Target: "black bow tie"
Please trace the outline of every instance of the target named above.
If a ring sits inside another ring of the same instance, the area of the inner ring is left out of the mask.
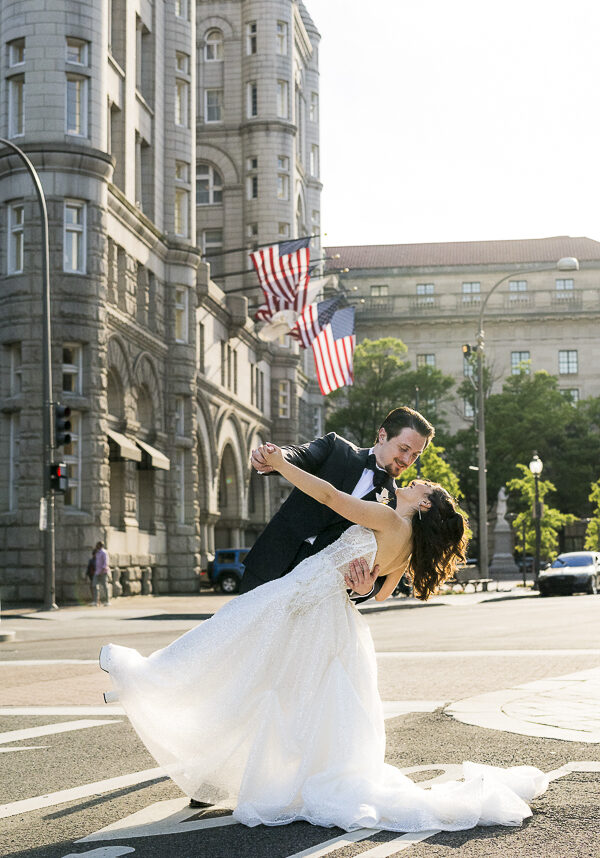
[[[378,489],[382,487],[389,487],[391,479],[390,475],[384,470],[380,468],[377,464],[375,455],[372,452],[367,458],[365,465],[365,468],[373,471],[373,480],[374,488]]]

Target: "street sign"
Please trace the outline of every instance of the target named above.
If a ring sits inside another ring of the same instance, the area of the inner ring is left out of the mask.
[[[47,531],[47,502],[45,497],[40,498],[39,521],[39,531]]]

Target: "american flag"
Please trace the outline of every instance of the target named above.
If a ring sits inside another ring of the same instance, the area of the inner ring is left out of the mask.
[[[274,313],[284,309],[293,309],[297,312],[302,312],[307,302],[307,287],[310,275],[309,265],[310,261],[310,237],[304,237],[258,249],[250,255],[258,275],[259,281],[265,297],[265,302],[254,315],[257,320],[268,321]]]
[[[327,300],[307,305],[296,321],[294,327],[290,330],[289,335],[298,340],[302,347],[308,348],[321,331],[331,320],[334,314],[338,309],[343,296],[339,295]]]
[[[312,342],[312,346],[320,389],[324,396],[340,387],[353,384],[353,353],[355,345],[354,325],[355,313],[355,307],[346,307],[336,312]]]

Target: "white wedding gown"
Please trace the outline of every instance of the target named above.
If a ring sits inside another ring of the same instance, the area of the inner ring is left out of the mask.
[[[101,650],[101,666],[108,671],[126,713],[150,753],[187,795],[208,803],[234,803],[234,818],[247,825],[278,825],[298,820],[350,830],[365,827],[407,832],[433,829],[458,830],[480,825],[519,825],[531,812],[526,802],[545,791],[547,776],[531,766],[503,769],[464,763],[464,779],[422,789],[384,760],[385,740],[383,713],[377,687],[376,657],[368,626],[348,597],[343,577],[350,560],[363,555],[372,564],[377,549],[373,531],[354,525],[333,544],[303,562],[289,575],[257,588],[228,603],[212,617],[147,659],[132,649],[110,644]]]

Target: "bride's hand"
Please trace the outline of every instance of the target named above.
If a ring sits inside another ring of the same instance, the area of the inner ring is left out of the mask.
[[[268,466],[275,470],[279,470],[279,467],[284,460],[281,448],[269,442],[260,447],[259,450]]]

